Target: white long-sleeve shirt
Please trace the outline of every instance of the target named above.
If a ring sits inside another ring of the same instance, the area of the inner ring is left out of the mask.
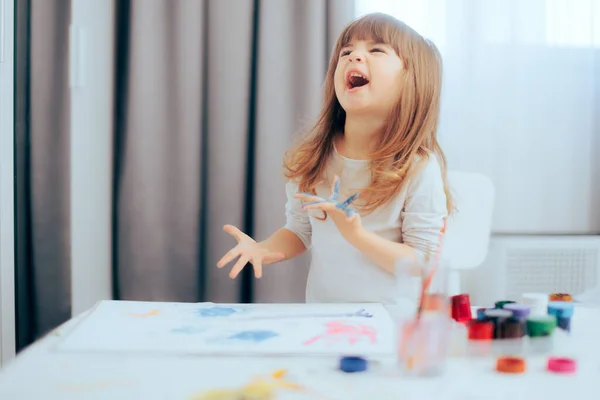
[[[395,304],[406,296],[414,296],[414,293],[399,293],[395,276],[372,262],[361,252],[344,239],[329,216],[325,221],[314,218],[323,214],[319,211],[306,211],[301,209],[302,201],[293,197],[298,190],[298,186],[288,181],[286,185],[287,200],[285,228],[295,233],[312,253],[312,258],[306,290],[306,302],[374,302],[388,304]],[[420,255],[424,256],[426,252],[435,249],[444,220],[447,215],[446,198],[440,166],[435,156],[431,154],[427,163],[404,187],[393,199],[370,214],[361,217],[363,227],[389,240],[409,245]],[[331,193],[330,183],[334,175],[340,176],[340,202],[354,193],[353,189],[367,187],[371,181],[369,161],[348,159],[334,152],[328,165],[325,183],[316,189],[318,195],[327,199]]]

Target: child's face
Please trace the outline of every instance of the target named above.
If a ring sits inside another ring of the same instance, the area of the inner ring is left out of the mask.
[[[347,114],[371,114],[375,117],[386,117],[397,102],[400,88],[400,79],[403,68],[403,62],[391,46],[371,41],[358,40],[351,43],[340,51],[338,62],[334,76],[334,83],[337,99]]]

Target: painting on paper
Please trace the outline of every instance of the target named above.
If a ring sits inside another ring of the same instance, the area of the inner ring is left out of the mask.
[[[313,354],[341,354],[385,355],[392,354],[394,333],[392,319],[381,304],[240,304],[139,302],[129,301],[101,301],[90,313],[59,345],[58,349],[64,351],[94,351],[98,352],[117,351],[201,354],[258,354],[262,355]]]

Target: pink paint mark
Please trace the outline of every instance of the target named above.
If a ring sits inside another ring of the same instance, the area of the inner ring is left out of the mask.
[[[372,344],[376,342],[377,338],[377,333],[374,328],[362,324],[352,325],[334,321],[325,324],[326,330],[324,333],[313,337],[302,343],[305,345],[310,345],[320,340],[324,340],[329,344],[330,344],[342,341],[348,341],[348,343],[353,344],[364,338],[368,339]]]

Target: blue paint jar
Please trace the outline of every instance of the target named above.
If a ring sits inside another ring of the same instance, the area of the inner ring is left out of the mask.
[[[558,301],[548,302],[548,314],[557,317],[557,326],[565,331],[570,332],[571,328],[571,318],[574,312],[574,307],[573,303],[569,302]]]

